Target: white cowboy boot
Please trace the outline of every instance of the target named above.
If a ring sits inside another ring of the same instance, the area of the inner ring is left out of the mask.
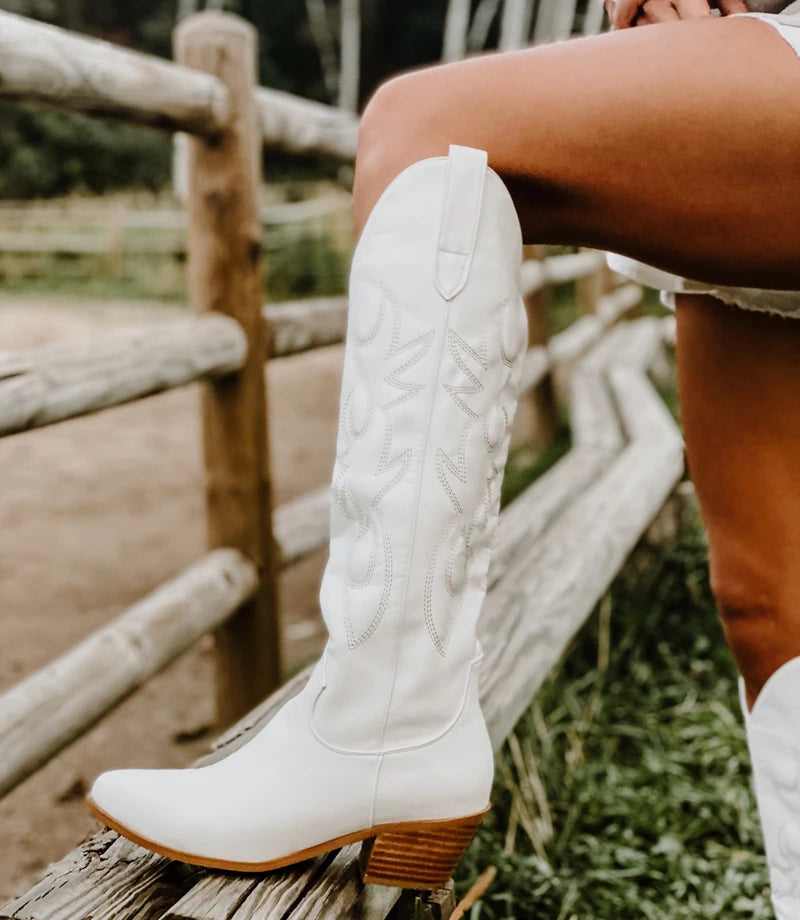
[[[752,710],[749,714],[742,690],[742,703],[753,770],[756,795],[764,836],[776,920],[798,920],[800,916],[800,658],[794,658],[772,675],[760,693]]]
[[[507,189],[479,150],[453,145],[448,156],[421,160],[395,178],[373,209],[353,257],[350,280],[350,308],[333,491],[330,556],[322,584],[321,607],[331,638],[306,687],[245,745],[217,763],[189,770],[123,770],[102,774],[91,789],[90,804],[105,823],[150,849],[191,863],[258,872],[290,864],[353,841],[367,840],[362,862],[366,881],[426,889],[446,882],[488,807],[494,759],[478,699],[477,619],[485,595],[491,543],[497,520],[500,488],[527,335],[519,287],[521,240],[518,218]]]

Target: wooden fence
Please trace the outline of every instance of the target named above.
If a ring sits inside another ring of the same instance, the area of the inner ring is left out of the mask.
[[[347,299],[331,297],[263,308],[259,272],[258,167],[261,146],[353,158],[357,121],[346,113],[255,86],[255,40],[253,27],[229,14],[202,13],[183,21],[176,32],[176,63],[156,59],[0,12],[0,94],[189,133],[187,210],[189,290],[195,317],[68,344],[0,354],[0,436],[95,412],[196,380],[205,380],[203,408],[208,554],[59,658],[0,695],[0,795],[10,790],[208,631],[216,635],[217,705],[222,724],[242,718],[218,744],[223,754],[242,742],[306,681],[307,671],[281,687],[277,572],[328,542],[328,493],[324,488],[273,510],[266,421],[265,360],[343,341]],[[521,436],[547,441],[555,427],[555,381],[567,392],[573,438],[570,452],[503,511],[481,627],[483,647],[482,700],[495,747],[501,743],[683,474],[681,435],[652,387],[648,374],[664,374],[663,345],[674,333],[669,321],[647,318],[618,323],[641,302],[641,288],[613,284],[600,253],[588,252],[545,258],[536,250],[522,268],[531,333],[520,406]],[[259,879],[180,867],[103,831],[53,867],[32,891],[0,910],[0,917],[18,920],[163,918],[386,917],[400,893],[394,889],[363,889],[356,872],[354,847]],[[583,316],[553,338],[546,333],[546,294],[551,284],[577,280]]]

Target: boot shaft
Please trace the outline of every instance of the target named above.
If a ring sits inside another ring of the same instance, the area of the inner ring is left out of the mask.
[[[335,747],[353,751],[390,750],[426,743],[448,729],[463,708],[477,653],[475,627],[485,593],[488,564],[527,334],[520,289],[521,235],[516,211],[503,182],[486,165],[485,152],[452,146],[449,156],[414,163],[392,182],[371,212],[353,259],[350,281],[350,309],[334,482],[330,555],[321,592],[322,611],[331,636],[323,662],[325,687],[316,703],[315,723],[319,736]],[[354,696],[361,701],[357,726],[345,713]]]

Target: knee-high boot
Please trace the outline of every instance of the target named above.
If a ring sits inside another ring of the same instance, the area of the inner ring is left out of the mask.
[[[350,304],[333,493],[330,553],[321,591],[321,605],[330,640],[306,687],[245,745],[217,763],[189,770],[118,770],[100,775],[90,792],[90,804],[107,824],[152,850],[201,865],[257,871],[290,864],[356,840],[366,840],[365,879],[381,883],[431,888],[447,879],[487,808],[493,772],[492,751],[478,700],[479,649],[475,627],[485,594],[491,544],[497,521],[500,489],[527,336],[519,285],[522,234],[510,193],[479,150],[452,145],[449,155],[418,161],[395,178],[374,207],[354,254],[350,279]]]

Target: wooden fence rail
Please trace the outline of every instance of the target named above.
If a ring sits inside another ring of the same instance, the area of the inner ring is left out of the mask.
[[[130,331],[112,333],[92,340],[0,353],[0,436],[49,424],[127,402],[198,380],[228,375],[242,367],[247,351],[247,339],[236,320],[216,314],[208,315],[142,326]]]
[[[257,573],[253,564],[236,550],[222,549],[212,552],[64,654],[0,695],[0,797],[87,729],[135,689],[207,633],[226,621],[257,589]]]
[[[88,341],[0,353],[0,436],[80,416],[198,380],[224,376],[243,367],[247,350],[247,340],[236,320],[210,312],[200,316],[149,325],[97,337]],[[262,311],[270,333],[269,353],[273,358],[343,341],[346,329],[347,297],[329,297],[265,306]],[[604,329],[642,299],[639,287],[630,284],[599,300],[596,314],[582,318],[548,344],[530,350],[523,374],[523,389],[537,385],[553,365],[575,359]],[[543,264],[525,263],[526,292],[545,286],[552,277],[562,281],[581,277],[597,265],[596,253],[550,257]]]
[[[13,100],[40,102],[89,114],[111,116],[139,123],[213,138],[225,128],[233,110],[225,84],[214,75],[21,17],[0,10],[0,97]],[[354,114],[272,89],[258,87],[255,92],[260,132],[265,145],[303,154],[325,154],[345,159],[355,158],[359,119]]]
[[[5,12],[0,12],[0,96],[9,99],[41,102],[86,113],[120,117],[127,121],[214,136],[224,128],[230,116],[230,103],[223,83],[210,75],[167,61]]]
[[[131,208],[120,201],[117,207],[81,200],[74,203],[68,199],[62,205],[35,205],[25,206],[18,202],[0,202],[0,217],[4,226],[24,227],[70,223],[91,222],[98,233],[107,233],[110,226],[130,230],[167,230],[186,231],[188,224],[188,217],[185,211],[171,208]],[[267,204],[260,208],[259,215],[262,225],[288,225],[316,220],[349,211],[351,204],[350,196],[344,193],[333,197],[321,197]],[[4,234],[0,239],[0,249],[14,248],[14,234]],[[41,240],[43,251],[48,251],[48,242],[53,234],[42,231],[36,238]],[[64,243],[80,239],[77,233],[65,238]],[[64,252],[74,251],[65,247]]]

